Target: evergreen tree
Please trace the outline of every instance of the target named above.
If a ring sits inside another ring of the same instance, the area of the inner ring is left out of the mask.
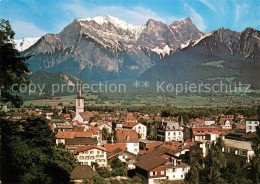
[[[256,135],[252,142],[252,148],[254,151],[254,156],[251,160],[251,178],[254,183],[259,183],[260,181],[260,130],[259,126],[257,127],[256,128]]]
[[[0,20],[0,76],[0,95],[0,102],[10,102],[16,106],[18,107],[23,104],[22,103],[22,98],[13,92],[12,90],[18,91],[19,89],[19,85],[28,83],[28,76],[29,70],[27,65],[25,62],[29,57],[21,57],[19,51],[16,50],[15,47],[13,40],[15,34],[11,27],[11,26],[8,20],[4,20]],[[13,85],[13,90],[12,88]]]
[[[1,179],[3,183],[9,183],[32,184],[36,183],[51,184],[68,183],[71,170],[76,166],[76,160],[72,154],[62,149],[55,148],[54,135],[48,125],[48,122],[43,119],[37,118],[33,119],[31,118],[25,121],[17,122],[9,121],[1,119],[1,136],[2,140],[1,149]]]

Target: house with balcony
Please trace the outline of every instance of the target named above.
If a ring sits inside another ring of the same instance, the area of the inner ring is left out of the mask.
[[[163,180],[175,181],[184,180],[185,176],[188,172],[190,168],[190,166],[184,163],[182,163],[182,159],[180,157],[176,156],[174,151],[170,149],[161,147],[159,147],[150,152],[149,152],[138,158],[139,160],[135,163],[136,167],[136,173],[137,173],[147,178],[148,184],[152,184],[161,182]]]
[[[184,141],[183,138],[183,127],[181,127],[179,126],[179,122],[161,122],[157,124],[157,140],[165,142],[172,141]]]
[[[88,165],[92,167],[94,163],[97,163],[99,167],[107,167],[107,151],[104,147],[98,146],[91,145],[87,146],[78,146],[75,151],[74,153],[75,157],[80,164],[83,165]]]

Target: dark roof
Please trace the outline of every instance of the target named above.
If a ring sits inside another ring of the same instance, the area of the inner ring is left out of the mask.
[[[65,139],[65,145],[95,145],[97,143],[97,139],[95,138],[74,138],[72,139]]]
[[[154,157],[156,158],[144,159],[134,163],[137,167],[141,168],[147,171],[149,171],[165,163],[166,162],[168,161],[164,158],[158,157]]]
[[[120,154],[121,153],[125,151],[119,148],[115,149],[114,151],[107,153],[107,158],[109,159]]]
[[[71,180],[76,180],[81,179],[85,180],[87,179],[91,179],[94,177],[92,176],[98,175],[98,173],[94,171],[93,171],[91,167],[87,165],[79,165],[71,172],[70,176]]]
[[[147,153],[140,157],[139,156],[139,161],[135,163],[136,166],[143,169],[147,171],[149,171],[159,166],[167,161],[165,158],[161,158],[162,155],[165,154],[172,155],[170,156],[177,157],[174,155],[174,151],[168,148],[158,147],[160,148],[155,149],[152,151]]]
[[[254,115],[256,116],[253,116],[245,119],[248,121],[258,121],[259,120],[259,116],[258,115]]]

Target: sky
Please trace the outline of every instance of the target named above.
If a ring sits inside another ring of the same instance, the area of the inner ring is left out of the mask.
[[[179,21],[184,19],[190,17],[195,25],[202,31],[207,33],[222,27],[228,28],[235,31],[243,31],[245,28],[250,27],[260,30],[260,0],[0,0],[0,19],[5,19],[9,20],[15,33],[16,31],[15,39],[19,39],[29,37],[35,37],[42,36],[47,33],[58,33],[67,25],[75,19],[93,17],[101,15],[110,15],[121,19],[134,25],[143,25],[150,19],[157,20],[169,24],[177,20]]]

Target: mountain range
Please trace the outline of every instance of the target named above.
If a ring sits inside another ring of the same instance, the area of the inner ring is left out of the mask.
[[[260,88],[260,84],[258,80],[260,77],[260,54],[259,50],[260,42],[260,35],[259,31],[252,28],[248,28],[242,32],[238,32],[223,28],[217,30],[207,34],[202,32],[193,24],[191,19],[187,18],[182,21],[176,21],[169,25],[150,19],[145,25],[135,26],[112,16],[98,16],[98,17],[83,19],[76,19],[62,30],[59,34],[47,34],[30,42],[32,44],[21,49],[23,55],[33,55],[28,61],[30,69],[34,72],[38,71],[57,72],[65,72],[71,74],[89,81],[109,81],[144,80],[152,81],[159,80],[171,81],[175,83],[187,81],[189,82],[200,81],[212,81],[222,79],[231,82],[237,81],[246,82],[252,84],[253,88]],[[23,42],[27,42],[25,38]]]

